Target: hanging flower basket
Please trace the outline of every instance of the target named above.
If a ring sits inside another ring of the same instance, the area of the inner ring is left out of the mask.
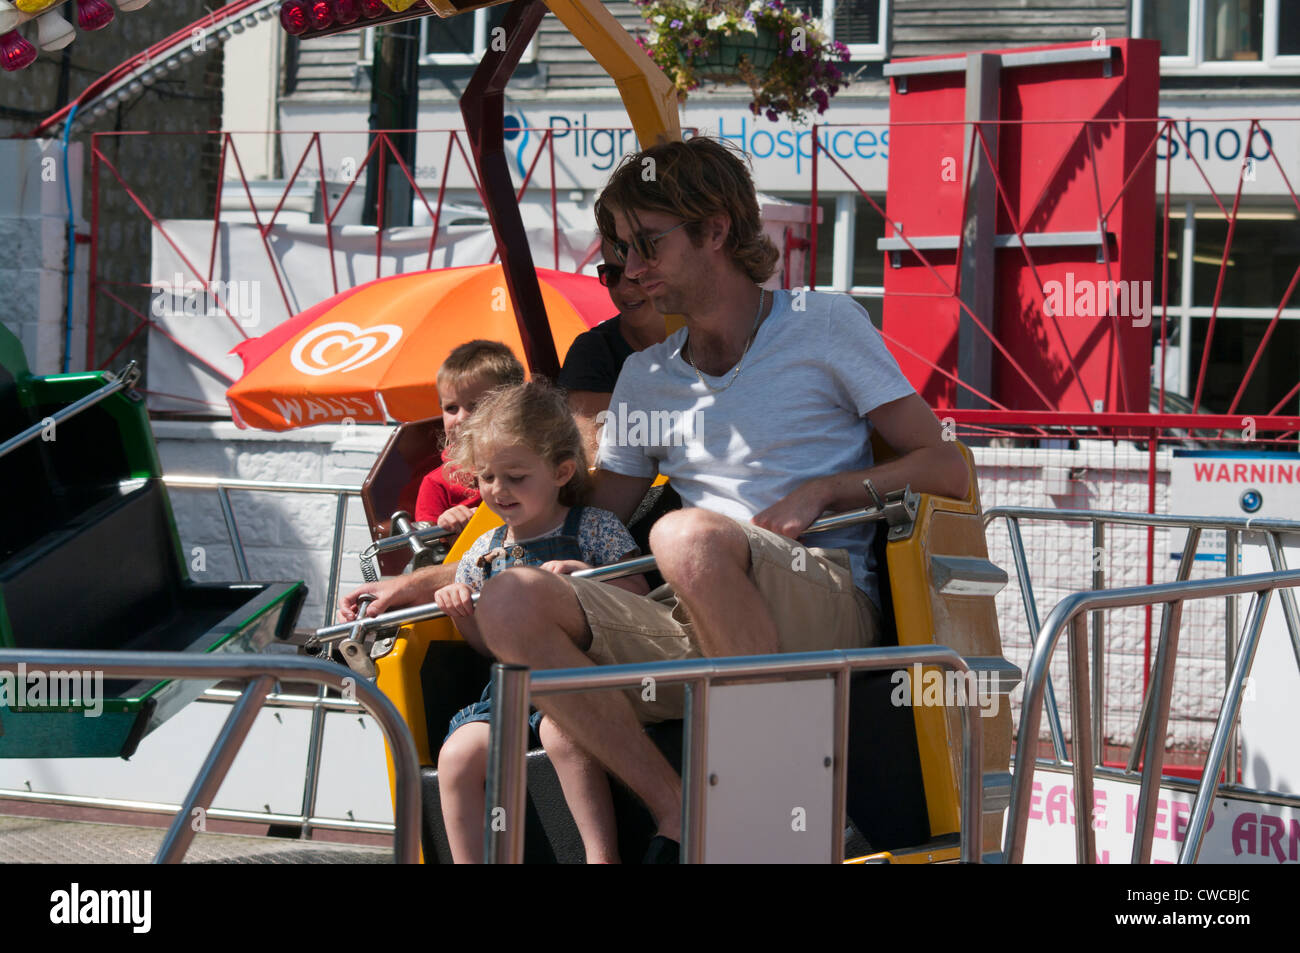
[[[798,8],[787,8],[782,0],[635,0],[650,29],[636,40],[675,86],[680,102],[704,82],[745,83],[753,93],[751,111],[775,121],[784,115],[797,124],[825,111],[831,97],[849,82],[837,64],[849,61],[848,47],[827,37],[819,21]]]
[[[755,33],[739,33],[731,35],[714,34],[711,38],[712,42],[705,53],[693,56],[693,64],[696,77],[703,81],[734,83],[744,81],[742,56],[755,74],[761,74],[772,66],[781,48],[776,33],[766,29],[760,29]]]

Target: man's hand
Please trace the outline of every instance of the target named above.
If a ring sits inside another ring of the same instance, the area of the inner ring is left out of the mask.
[[[461,505],[455,505],[446,510],[438,517],[437,524],[440,528],[456,534],[460,533],[469,522],[475,513],[475,509]]]
[[[828,495],[824,482],[819,478],[805,483],[776,503],[755,515],[751,520],[752,524],[792,539],[798,538],[827,508]]]
[[[364,584],[341,598],[339,604],[339,614],[341,622],[352,622],[357,620],[357,600],[361,595],[372,594],[377,598],[367,607],[366,616],[376,616],[392,609],[432,602],[438,589],[455,579],[456,565],[441,565],[417,571],[413,573]]]
[[[540,570],[551,572],[557,574],[567,574],[592,568],[591,566],[580,560],[566,559],[568,560],[554,560],[546,562],[540,565]]]
[[[438,590],[434,596],[434,601],[451,619],[460,620],[473,616],[475,607],[472,597],[473,591],[469,586],[462,583],[453,583]]]

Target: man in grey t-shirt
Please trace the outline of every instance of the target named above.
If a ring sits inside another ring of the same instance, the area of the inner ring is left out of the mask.
[[[961,452],[943,437],[936,417],[904,379],[861,306],[841,295],[762,291],[779,254],[762,232],[753,184],[743,160],[717,140],[700,137],[656,146],[624,160],[596,204],[599,229],[660,313],[683,316],[684,326],[663,342],[627,359],[602,430],[593,504],[628,519],[658,473],[667,475],[687,505],[656,522],[649,541],[667,585],[643,598],[606,584],[530,570],[511,571],[490,579],[475,612],[485,649],[502,661],[543,669],[708,656],[719,657],[868,646],[877,637],[876,583],[869,560],[870,528],[806,539],[808,549],[797,539],[821,514],[869,505],[867,477],[881,495],[908,485],[918,491],[963,498],[969,477]],[[609,692],[541,697],[536,705],[639,795],[657,822],[661,854],[675,849],[681,826],[681,780],[639,726],[645,721],[680,716],[681,693],[664,688],[632,697]],[[437,579],[434,571],[368,585],[344,598],[342,616],[355,618],[357,596],[368,591],[380,596],[372,612],[426,600]],[[896,459],[874,466],[869,439],[874,428],[897,453]]]

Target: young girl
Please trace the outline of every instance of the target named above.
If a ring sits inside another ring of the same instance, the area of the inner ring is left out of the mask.
[[[479,537],[460,560],[455,582],[437,591],[435,600],[472,644],[483,644],[475,624],[473,596],[491,576],[515,566],[536,566],[546,571],[568,573],[633,557],[640,551],[615,514],[581,504],[588,487],[587,459],[580,432],[562,394],[544,383],[532,382],[497,390],[482,399],[450,448],[449,459],[458,472],[476,478],[484,503],[504,520],[504,525]],[[438,757],[441,803],[449,842],[455,862],[482,862],[485,812],[484,799],[491,702],[486,689],[481,700],[455,715]],[[587,863],[618,863],[617,843],[609,781],[602,767],[572,743],[552,720],[535,711],[529,721],[551,759],[584,844]],[[644,595],[649,591],[643,576],[611,580],[610,584]]]

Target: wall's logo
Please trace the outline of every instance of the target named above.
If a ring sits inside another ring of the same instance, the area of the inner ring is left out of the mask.
[[[291,351],[290,358],[293,367],[302,373],[314,376],[353,371],[377,360],[393,348],[402,337],[402,329],[395,325],[377,325],[364,329],[348,322],[330,322],[312,330],[297,342]]]

